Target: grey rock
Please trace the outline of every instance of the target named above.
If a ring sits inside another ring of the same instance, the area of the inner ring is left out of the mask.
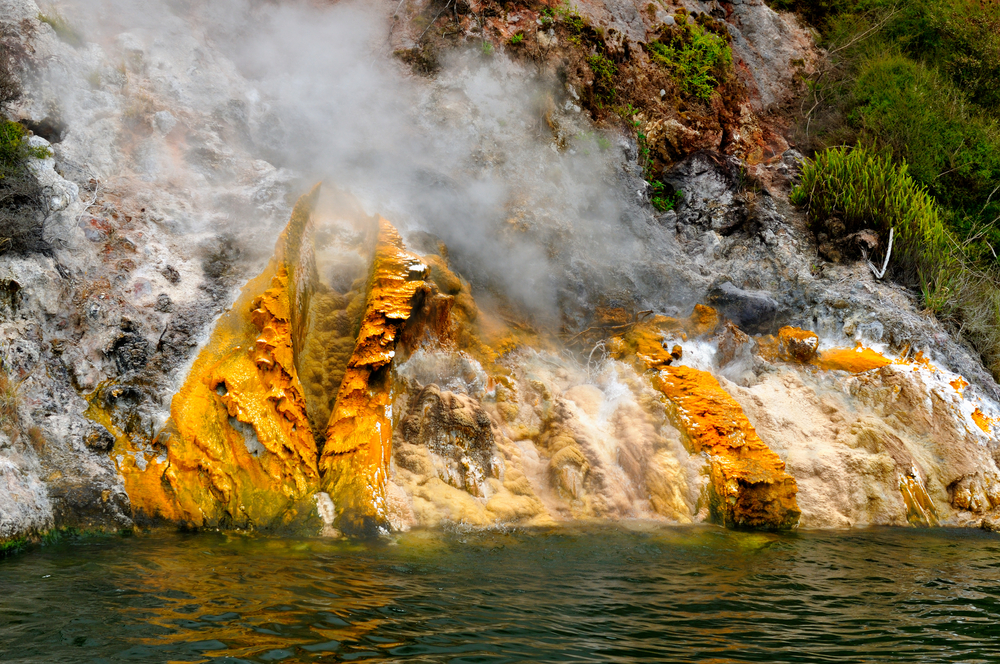
[[[744,290],[727,281],[710,290],[708,296],[709,302],[721,310],[724,315],[741,329],[752,334],[770,334],[776,332],[779,326],[779,305],[767,292]]]
[[[97,452],[109,452],[115,443],[114,437],[104,426],[90,422],[89,430],[84,436],[84,444],[90,449]]]
[[[177,126],[177,119],[168,111],[160,111],[154,114],[153,119],[154,125],[159,132],[164,135],[168,134]]]

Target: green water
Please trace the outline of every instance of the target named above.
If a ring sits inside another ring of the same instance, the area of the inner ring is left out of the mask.
[[[975,531],[909,529],[779,535],[735,533],[707,527],[682,529],[635,525],[506,532],[409,533],[390,543],[352,543],[201,534],[178,534],[78,540],[39,548],[0,561],[0,660],[4,662],[293,662],[374,660],[428,662],[1000,662],[1000,537]]]

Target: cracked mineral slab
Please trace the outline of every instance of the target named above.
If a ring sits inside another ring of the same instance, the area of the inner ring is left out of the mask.
[[[298,201],[288,225],[277,242],[275,254],[265,271],[247,284],[231,309],[218,320],[212,335],[194,363],[183,386],[172,401],[170,421],[149,449],[135,449],[121,436],[114,452],[136,514],[197,526],[276,527],[295,525],[315,514],[313,495],[318,489],[317,447],[307,418],[303,390],[296,372],[295,357],[299,344],[296,338],[316,275],[311,256],[311,219],[319,187]]]

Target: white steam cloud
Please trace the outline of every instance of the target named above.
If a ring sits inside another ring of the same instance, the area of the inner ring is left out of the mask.
[[[79,0],[61,7],[70,22],[101,47],[81,50],[84,71],[53,73],[53,86],[61,86],[63,113],[73,122],[60,153],[109,176],[132,176],[174,196],[173,216],[186,219],[178,228],[225,228],[240,234],[266,226],[259,217],[287,213],[274,203],[274,192],[284,187],[300,191],[321,178],[355,194],[373,212],[391,218],[403,231],[426,230],[445,241],[459,270],[476,284],[501,291],[546,320],[557,321],[559,312],[583,312],[596,294],[640,293],[644,305],[664,307],[683,287],[683,277],[669,265],[673,242],[640,203],[641,180],[628,172],[624,139],[596,133],[568,89],[497,52],[486,56],[477,48],[450,53],[433,80],[415,77],[391,54],[387,5],[363,2],[317,3],[240,0]],[[128,122],[152,123],[154,132],[124,141],[115,137],[115,110]],[[102,153],[95,145],[103,139],[115,146]]]

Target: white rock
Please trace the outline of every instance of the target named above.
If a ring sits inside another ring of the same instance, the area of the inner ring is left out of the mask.
[[[164,135],[169,134],[177,124],[176,118],[168,111],[164,110],[154,114],[153,121],[154,125],[159,132]]]

